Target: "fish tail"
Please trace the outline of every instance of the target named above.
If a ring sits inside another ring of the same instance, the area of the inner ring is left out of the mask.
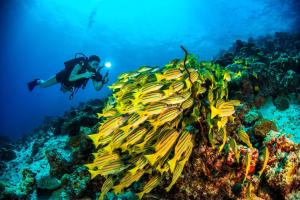
[[[166,189],[165,187],[165,189],[168,193],[171,189],[173,185],[174,184],[170,184]]]
[[[164,76],[160,74],[155,74],[157,81],[158,82],[160,82],[163,78],[164,80]]]
[[[122,188],[120,186],[117,186],[113,187],[113,192],[116,194],[120,194],[122,192]]]
[[[157,155],[156,154],[153,154],[149,155],[145,155],[146,158],[152,166],[154,165],[157,160]]]
[[[94,145],[97,146],[98,142],[100,138],[100,136],[97,132],[96,134],[92,134],[87,136],[92,140]]]
[[[173,173],[175,168],[176,161],[174,158],[169,161],[168,162],[170,169],[171,173]]]
[[[95,178],[99,173],[96,171],[92,170],[88,170],[91,176],[91,180]]]
[[[213,106],[211,104],[211,119],[212,119],[217,115],[219,114],[219,110]]]
[[[110,153],[108,154],[112,154],[112,148],[110,144],[108,144],[108,145],[104,147],[104,151]]]
[[[122,126],[124,127],[120,128],[123,132],[124,130],[124,134],[128,134],[131,127],[131,125],[125,125],[127,126]]]
[[[128,144],[127,143],[123,143],[125,144],[121,145],[121,147],[120,147],[123,153],[124,152],[128,149],[127,148]]]
[[[135,147],[142,150],[143,148],[144,150],[145,142],[142,142],[142,143],[135,145]]]
[[[144,191],[136,194],[137,195],[139,199],[143,199],[142,198],[145,192]]]
[[[99,118],[103,117],[103,114],[99,113],[97,113],[97,118]]]
[[[135,92],[133,95],[134,99],[138,99],[140,97],[141,93],[139,92]]]

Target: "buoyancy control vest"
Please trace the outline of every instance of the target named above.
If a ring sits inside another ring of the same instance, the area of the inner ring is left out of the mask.
[[[75,81],[69,81],[69,77],[70,77],[72,71],[77,64],[81,65],[81,69],[79,72],[79,74],[85,73],[87,71],[94,72],[96,75],[92,78],[91,79],[98,81],[102,81],[102,77],[98,70],[96,70],[93,68],[89,67],[88,62],[88,57],[81,53],[75,53],[75,58],[64,62],[65,69],[62,71],[64,79],[61,82],[61,89],[65,89],[70,91],[71,93],[68,99],[72,99],[76,93],[80,88],[84,89],[89,79],[90,78],[82,78]]]

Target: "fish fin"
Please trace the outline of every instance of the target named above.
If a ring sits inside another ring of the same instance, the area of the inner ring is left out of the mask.
[[[91,180],[95,178],[99,173],[96,171],[92,170],[88,170],[91,176]]]

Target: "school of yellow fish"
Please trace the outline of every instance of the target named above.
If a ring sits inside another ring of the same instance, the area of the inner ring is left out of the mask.
[[[235,106],[239,106],[240,102],[236,100],[228,100],[228,82],[238,75],[225,70],[210,62],[198,62],[196,58],[189,56],[185,63],[181,60],[172,61],[162,68],[154,67],[141,67],[136,71],[119,75],[118,81],[109,87],[114,92],[108,100],[102,112],[97,115],[103,120],[96,134],[89,135],[97,150],[94,154],[94,162],[85,165],[89,170],[92,179],[99,174],[107,178],[101,189],[101,195],[99,199],[103,199],[108,190],[117,194],[122,192],[138,181],[142,183],[140,191],[137,195],[139,199],[163,182],[166,176],[171,177],[169,185],[165,189],[169,191],[180,176],[195,144],[194,135],[200,133],[196,123],[205,123],[210,144],[221,152],[227,142],[226,123],[234,121]],[[235,139],[230,139],[229,145],[236,154],[235,159],[239,162],[238,148]],[[251,144],[244,132],[240,131],[241,140],[252,148]]]

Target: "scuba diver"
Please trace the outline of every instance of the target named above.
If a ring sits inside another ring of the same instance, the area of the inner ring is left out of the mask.
[[[80,53],[76,53],[74,59],[64,62],[65,68],[47,80],[46,81],[41,79],[35,79],[27,84],[29,91],[32,91],[36,86],[40,86],[42,88],[46,88],[61,82],[61,91],[65,93],[66,92],[71,92],[69,99],[73,98],[75,93],[81,88],[84,89],[89,79],[92,79],[95,90],[98,91],[108,82],[108,73],[107,71],[103,78],[99,71],[104,67],[102,66],[99,67],[100,59],[97,55],[91,55],[90,57],[84,56],[86,55]]]

